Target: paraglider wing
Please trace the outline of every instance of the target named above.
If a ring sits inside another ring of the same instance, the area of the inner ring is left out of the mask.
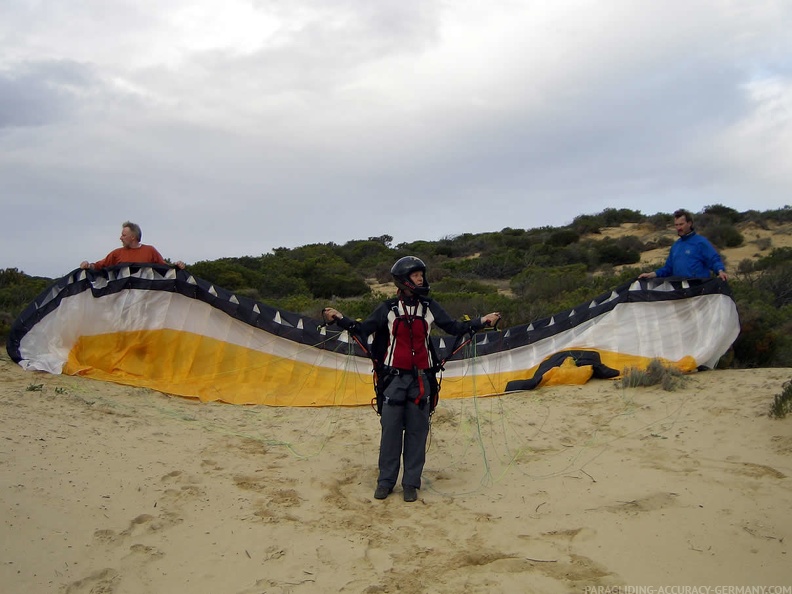
[[[27,369],[86,376],[209,401],[286,406],[368,405],[372,397],[371,364],[364,349],[341,330],[320,326],[319,321],[244,298],[184,272],[159,265],[132,264],[94,272],[77,269],[56,282],[35,299],[15,321],[6,346],[11,358]],[[597,352],[605,366],[621,371],[628,366],[643,366],[652,358],[663,358],[688,370],[700,366],[712,367],[737,337],[740,322],[727,285],[718,279],[660,279],[626,284],[581,306],[529,325],[477,334],[469,346],[445,362],[442,398],[502,393],[509,381],[531,378],[546,358],[563,350],[580,349]],[[435,337],[435,347],[441,357],[449,357],[452,341]]]
[[[652,359],[659,359],[685,373],[700,368],[713,368],[739,335],[740,325],[736,306],[727,283],[716,277],[709,279],[668,277],[660,279],[637,280],[622,285],[579,306],[523,326],[509,328],[498,338],[485,333],[476,337],[476,376],[471,377],[464,361],[450,361],[446,366],[444,389],[457,377],[463,390],[469,391],[474,381],[479,392],[490,387],[502,393],[509,383],[533,378],[544,362],[564,351],[588,351],[597,354],[601,366],[621,372],[628,368],[645,369]]]

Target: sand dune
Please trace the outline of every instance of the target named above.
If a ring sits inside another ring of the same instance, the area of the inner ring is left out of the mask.
[[[790,369],[712,371],[688,376],[683,388],[672,393],[656,389],[621,390],[615,382],[595,380],[584,386],[560,386],[510,396],[443,401],[434,419],[424,486],[416,503],[403,503],[400,488],[385,501],[374,501],[378,431],[378,417],[368,408],[295,409],[206,404],[113,384],[23,371],[5,356],[0,360],[2,539],[0,578],[3,592],[126,593],[439,592],[598,592],[699,585],[792,585],[792,418],[777,421],[766,416],[773,397],[792,376]]]

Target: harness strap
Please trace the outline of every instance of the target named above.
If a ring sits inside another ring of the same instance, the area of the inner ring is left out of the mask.
[[[418,406],[425,395],[424,374],[418,371],[417,378],[419,386],[419,393],[414,402]]]

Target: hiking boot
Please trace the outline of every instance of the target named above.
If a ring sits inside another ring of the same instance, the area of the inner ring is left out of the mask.
[[[375,490],[374,494],[374,498],[380,500],[385,499],[392,492],[392,488],[388,488],[387,486],[383,485],[378,485]]]
[[[415,502],[417,499],[417,489],[412,486],[403,486],[404,493],[403,491],[403,497],[405,502]]]

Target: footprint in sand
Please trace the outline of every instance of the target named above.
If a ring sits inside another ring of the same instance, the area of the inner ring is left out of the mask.
[[[586,540],[593,538],[596,532],[588,528],[578,528],[544,533],[541,535],[557,541],[554,546],[563,548],[551,554],[546,551],[541,558],[527,558],[531,568],[527,571],[537,571],[550,578],[560,581],[569,581],[583,585],[606,585],[610,583],[619,581],[618,576],[600,564],[588,557],[572,553],[571,550],[573,541]]]
[[[201,486],[202,480],[198,477],[187,475],[179,470],[174,470],[162,476],[160,480],[164,483],[173,485],[173,487],[169,488],[164,491],[164,497],[168,502],[172,504],[184,499],[191,499],[203,496],[205,492],[204,488]]]
[[[653,511],[666,508],[677,504],[676,498],[679,496],[674,493],[656,493],[649,496],[633,500],[620,502],[616,505],[606,506],[602,509],[616,513],[625,513],[629,515],[634,515],[641,512]]]
[[[775,451],[780,454],[792,454],[792,437],[780,436],[773,436],[771,439]]]
[[[299,506],[302,500],[295,489],[279,489],[272,493],[270,497],[270,502],[276,505],[287,507]]]
[[[115,542],[119,538],[117,533],[115,531],[108,529],[102,529],[100,530],[96,530],[93,535],[95,540],[103,544],[109,544]]]
[[[733,467],[727,468],[728,471],[737,474],[754,478],[771,477],[771,478],[780,479],[786,478],[785,474],[772,467],[760,464],[745,462],[736,462],[737,466]]]
[[[365,552],[365,558],[373,567],[377,574],[383,574],[390,571],[393,568],[394,562],[393,558],[389,552],[383,549],[369,546]]]
[[[65,594],[111,594],[115,592],[121,578],[119,572],[111,568],[106,568],[95,572],[88,576],[80,580],[68,584],[64,590]]]
[[[144,557],[150,559],[156,558],[164,556],[164,553],[155,547],[141,544],[135,544],[129,547],[130,552],[130,556],[139,556]]]
[[[104,545],[119,543],[137,535],[154,533],[178,524],[184,520],[179,515],[169,512],[161,512],[158,517],[148,514],[141,514],[131,520],[129,526],[124,530],[119,533],[111,529],[104,529],[96,530],[93,534],[95,541]]]
[[[225,468],[219,464],[215,461],[210,459],[203,459],[201,462],[201,467],[207,471],[221,471]]]
[[[243,490],[257,492],[259,493],[266,492],[268,488],[271,484],[271,480],[264,476],[237,475],[233,477],[234,482],[237,487]]]

